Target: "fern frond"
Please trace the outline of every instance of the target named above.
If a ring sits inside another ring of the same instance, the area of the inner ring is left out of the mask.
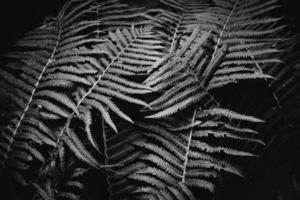
[[[279,107],[282,100],[294,106],[300,99],[299,95],[290,96],[299,88],[299,65],[291,65],[281,69],[276,69],[281,63],[278,55],[284,54],[282,46],[278,45],[279,41],[285,39],[282,33],[286,26],[277,26],[280,19],[264,15],[277,8],[276,0],[259,1],[233,0],[215,0],[211,2],[192,0],[159,0],[164,9],[131,8],[117,0],[70,0],[63,7],[56,18],[51,18],[40,27],[28,33],[13,46],[13,51],[4,56],[8,63],[0,69],[0,103],[9,107],[12,111],[1,124],[0,151],[0,175],[3,170],[8,170],[23,186],[29,182],[37,191],[36,199],[80,199],[83,186],[78,178],[82,170],[75,166],[75,160],[68,161],[65,157],[61,141],[81,161],[97,169],[101,168],[99,162],[90,151],[91,146],[104,156],[105,169],[107,173],[107,184],[111,199],[196,200],[199,189],[213,193],[222,174],[226,173],[245,178],[243,171],[237,160],[249,160],[257,157],[257,152],[247,147],[253,145],[257,147],[264,144],[258,137],[252,126],[265,121],[246,114],[227,109],[214,95],[213,91],[243,80],[270,80],[270,87],[275,89],[273,93]],[[31,161],[38,161],[47,169],[41,177],[47,182],[27,181],[21,172],[30,170]],[[149,115],[144,120],[131,118],[130,112],[124,112],[120,102],[144,109]],[[277,110],[268,110],[263,119],[275,118],[270,127],[261,128],[267,134],[278,124]],[[94,133],[95,116],[100,116],[102,141],[101,146]],[[46,157],[41,149],[44,144],[53,149]],[[291,116],[294,125],[299,116]],[[54,174],[50,171],[53,167],[57,168]],[[146,99],[150,92],[150,104]],[[291,79],[291,73],[295,73]]]
[[[276,32],[280,31],[285,27],[278,26],[275,24],[282,18],[265,18],[266,14],[277,7],[273,5],[277,2],[272,0],[265,2],[261,1],[257,1],[257,3],[251,3],[241,0],[226,2],[222,0],[216,0],[215,5],[207,9],[207,11],[198,15],[199,22],[199,26],[204,25],[211,24],[212,30],[213,30],[215,46],[213,56],[217,53],[218,49],[225,45],[228,45],[228,52],[224,59],[224,63],[222,65],[223,68],[234,66],[238,66],[245,63],[254,69],[262,70],[261,66],[267,62],[279,62],[275,58],[275,54],[278,50],[274,49],[271,45],[258,46],[253,43],[255,39],[261,44],[265,43],[262,41],[269,39],[273,39],[272,44],[275,44],[276,36]],[[231,52],[234,48],[235,52]],[[266,58],[271,59],[267,61]]]
[[[65,134],[63,134],[61,139],[63,140],[63,141],[74,154],[77,158],[84,162],[88,163],[91,166],[95,168],[100,168],[100,166],[97,160],[89,153],[88,152],[81,140],[76,135],[73,130],[69,129],[67,129]]]
[[[116,185],[122,193],[118,194],[115,199],[124,198],[132,196],[139,198],[147,197],[155,199],[159,197],[165,199],[194,199],[193,189],[197,188],[211,192],[213,192],[216,184],[216,178],[225,172],[245,178],[237,163],[233,162],[238,158],[256,157],[256,155],[241,147],[233,145],[227,146],[225,140],[239,141],[239,143],[244,143],[251,142],[255,144],[263,144],[257,137],[255,131],[234,125],[233,121],[238,121],[242,120],[248,123],[256,123],[261,121],[254,117],[242,115],[222,109],[215,108],[204,110],[199,108],[195,110],[193,117],[186,120],[175,118],[168,118],[164,120],[154,121],[136,122],[135,128],[128,129],[123,133],[129,135],[142,134],[144,138],[133,137],[125,142],[119,141],[127,148],[132,150],[122,153],[115,160],[122,158],[132,163],[127,167],[114,169],[115,172],[120,174],[120,183]],[[119,152],[123,148],[114,148]],[[115,180],[111,176],[109,180]],[[136,158],[129,160],[126,158]],[[136,187],[136,191],[131,189]],[[218,145],[215,143],[218,139]],[[113,182],[112,187],[116,184]],[[137,188],[137,185],[142,185]]]
[[[162,35],[165,41],[168,45],[168,51],[169,53],[178,48],[180,48],[180,42],[185,39],[185,36],[192,32],[195,27],[197,27],[197,20],[196,13],[204,12],[207,7],[211,4],[205,1],[199,1],[191,0],[193,1],[181,0],[161,0],[160,2],[166,6],[166,9],[164,9],[164,12],[157,14],[153,22],[158,28],[158,32]]]
[[[132,26],[132,22],[138,21],[143,16],[147,18],[146,14],[129,8],[115,0],[104,1],[100,3],[94,0],[82,1],[70,0],[63,7],[57,17],[48,21],[42,26],[26,34],[15,46],[16,51],[6,54],[7,64],[1,71],[1,84],[6,96],[13,100],[12,105],[16,111],[11,122],[3,132],[3,147],[1,151],[2,156],[0,160],[1,166],[5,167],[8,158],[15,139],[26,127],[25,121],[33,117],[40,123],[44,123],[44,120],[65,120],[75,115],[79,116],[87,109],[83,106],[93,107],[97,104],[89,104],[86,100],[80,108],[83,100],[91,93],[99,94],[96,99],[92,97],[88,100],[96,101],[104,106],[98,108],[113,129],[114,125],[108,113],[107,108],[111,109],[124,119],[130,121],[129,117],[121,111],[113,102],[111,98],[124,100],[138,105],[147,106],[147,104],[132,96],[147,93],[152,89],[129,80],[125,76],[145,73],[151,68],[151,64],[161,57],[161,42],[157,39],[149,26],[138,29],[133,28],[119,30],[117,22],[122,23],[128,27]],[[61,134],[52,136],[53,142],[60,141]],[[40,135],[44,132],[38,132],[34,134]],[[47,137],[39,137],[43,140]],[[97,100],[99,96],[103,98]]]
[[[69,28],[79,22],[86,13],[90,12],[86,8],[91,6],[92,1],[75,1],[71,0],[63,7],[57,17],[53,18],[42,26],[26,34],[20,41],[16,43],[12,51],[4,55],[7,63],[1,70],[1,84],[6,96],[10,99],[14,108],[14,112],[11,121],[1,133],[1,142],[2,143],[0,164],[1,170],[11,163],[17,162],[13,156],[16,149],[14,145],[25,134],[31,134],[36,136],[43,142],[53,145],[57,139],[47,120],[65,119],[73,112],[79,115],[76,105],[72,97],[72,93],[75,85],[81,84],[88,85],[92,84],[83,78],[92,73],[90,70],[85,73],[78,73],[78,69],[85,65],[85,61],[92,61],[93,56],[103,54],[103,52],[96,51],[88,49],[79,45],[70,45],[77,38],[85,39],[87,36],[78,37],[82,32]],[[105,40],[96,41],[101,44]],[[80,10],[80,14],[73,15]],[[34,120],[35,124],[29,122]],[[79,5],[78,3],[84,3]]]
[[[142,136],[136,126],[132,124],[125,123],[120,125],[120,131],[117,135],[112,132],[103,122],[102,125],[103,147],[103,151],[105,156],[105,164],[112,165],[116,166],[107,171],[107,178],[108,188],[110,199],[130,199],[130,194],[135,191],[138,185],[132,183],[128,178],[128,176],[143,167],[138,161],[142,154],[132,145],[134,141],[135,142],[144,140]]]
[[[148,26],[144,28],[137,29],[132,26],[131,29],[124,29],[109,33],[109,42],[100,47],[106,51],[108,55],[107,57],[102,57],[100,61],[101,68],[104,69],[98,76],[91,87],[82,95],[77,103],[77,109],[95,108],[102,113],[105,121],[115,130],[117,130],[109,115],[110,114],[104,110],[107,108],[125,120],[132,122],[130,118],[119,109],[112,100],[114,98],[126,101],[135,104],[143,106],[148,106],[146,103],[131,95],[136,94],[145,94],[151,92],[151,88],[147,86],[131,81],[126,77],[115,74],[114,69],[118,69],[118,71],[129,71],[135,74],[140,73],[137,71],[144,70],[150,70],[155,61],[161,58],[160,49],[163,49],[162,43],[157,39],[155,34],[151,31],[152,27]],[[140,52],[140,56],[136,56],[136,51]],[[157,44],[149,46],[154,42]]]
[[[152,110],[156,112],[148,118],[165,118],[189,107],[193,109],[193,117],[188,123],[179,128],[173,128],[170,121],[158,128],[160,122],[152,122],[157,125],[142,124],[139,128],[152,127],[146,131],[155,133],[144,134],[148,140],[147,144],[135,143],[140,147],[151,153],[141,159],[151,166],[151,173],[146,166],[137,175],[133,175],[134,179],[142,182],[151,188],[160,185],[172,185],[170,181],[176,179],[191,188],[197,187],[211,191],[215,190],[213,179],[222,171],[244,177],[240,169],[232,164],[232,157],[255,157],[256,155],[246,150],[223,146],[222,139],[237,141],[241,143],[251,143],[263,145],[264,143],[255,137],[256,132],[245,128],[235,127],[233,121],[262,122],[262,120],[223,109],[214,97],[210,94],[210,90],[241,80],[250,79],[269,79],[273,77],[262,73],[261,64],[277,61],[272,55],[280,51],[270,48],[275,43],[267,43],[274,31],[280,30],[282,27],[274,28],[270,25],[270,29],[266,30],[254,29],[250,23],[244,26],[235,26],[235,28],[227,28],[239,22],[232,22],[230,18],[241,16],[240,23],[248,20],[242,15],[236,15],[237,7],[247,3],[237,1],[231,2],[217,1],[216,6],[201,14],[198,27],[181,42],[181,48],[176,49],[168,55],[156,65],[161,67],[144,82],[149,86],[162,93],[160,97],[150,103]],[[208,138],[218,141],[218,145],[210,146],[210,140],[204,140]],[[276,19],[262,21],[260,23],[274,23]],[[172,119],[176,126],[182,122]],[[259,16],[260,12],[255,12],[252,18]],[[247,39],[248,38],[259,37],[258,41]],[[269,38],[259,39],[269,34]],[[213,80],[223,80],[218,83]],[[249,19],[252,19],[249,12]],[[206,24],[201,23],[202,19]],[[231,40],[235,36],[239,37]]]
[[[250,57],[257,54],[261,55],[270,53],[278,52],[277,50],[269,49],[265,49],[255,50],[253,54],[248,52],[245,53],[237,51],[230,53],[227,43],[220,48],[215,48],[212,41],[214,36],[213,31],[203,32],[198,28],[194,30],[181,48],[161,60],[160,69],[150,75],[145,82],[149,86],[153,87],[154,91],[161,91],[164,93],[159,97],[149,104],[153,111],[159,111],[155,114],[150,116],[152,118],[158,118],[171,115],[207,98],[210,98],[210,90],[222,87],[226,85],[240,80],[253,79],[269,79],[273,77],[263,74],[260,67],[258,68],[249,66],[254,60],[243,60],[244,57]],[[264,63],[274,60],[271,58],[264,61]],[[255,61],[257,65],[261,61]]]

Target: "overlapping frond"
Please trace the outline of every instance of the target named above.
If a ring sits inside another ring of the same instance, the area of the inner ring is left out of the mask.
[[[174,187],[178,186],[178,182],[186,183],[191,188],[201,188],[211,191],[215,190],[213,180],[221,170],[244,177],[241,171],[233,165],[232,157],[250,157],[255,156],[247,150],[239,150],[234,148],[222,146],[224,140],[234,140],[238,143],[246,142],[264,144],[253,136],[257,133],[250,129],[240,127],[242,123],[234,125],[236,121],[263,122],[255,117],[243,115],[223,108],[210,93],[210,90],[241,80],[250,79],[266,79],[272,77],[264,74],[258,65],[259,61],[252,56],[276,53],[278,50],[263,48],[266,44],[244,44],[240,46],[234,46],[230,43],[222,43],[225,31],[221,29],[221,33],[216,35],[216,29],[212,27],[206,31],[201,31],[201,23],[181,45],[179,49],[175,50],[159,63],[161,67],[148,78],[145,82],[157,91],[161,91],[162,95],[150,103],[152,111],[157,111],[148,118],[165,118],[192,107],[193,113],[192,117],[185,113],[185,118],[190,121],[177,130],[170,126],[153,134],[145,134],[153,142],[139,143],[139,145],[151,153],[141,158],[147,163],[152,163],[147,167],[143,168],[132,176],[134,180],[140,181],[153,187],[158,187],[160,192],[166,185]],[[158,130],[158,121],[152,126],[147,123],[140,127],[151,127],[151,130]],[[249,47],[253,47],[257,51],[249,53]],[[181,121],[171,120],[178,125]],[[210,147],[210,140],[215,140]],[[231,34],[232,38],[238,35]],[[238,137],[237,133],[244,134]],[[223,29],[227,28],[226,22]],[[178,188],[178,193],[183,189]],[[229,15],[230,19],[233,12]]]
[[[144,139],[141,134],[141,130],[135,125],[126,123],[119,126],[120,131],[117,135],[107,128],[103,122],[102,124],[103,148],[105,159],[105,164],[113,166],[111,169],[107,170],[107,178],[108,188],[110,199],[123,200],[127,199],[131,199],[131,196],[134,192],[138,186],[136,183],[132,183],[129,179],[129,175],[130,175],[142,167],[143,167],[142,163],[138,162],[138,160],[141,156],[142,152],[137,149],[133,146],[133,143],[138,141],[142,142]]]
[[[147,152],[137,145],[146,142],[146,138],[142,133],[147,133],[151,134],[152,130],[141,128],[146,124],[138,123],[138,125],[130,124],[121,124],[120,128],[120,132],[117,136],[110,130],[106,128],[103,129],[103,137],[105,157],[105,164],[113,166],[112,168],[107,170],[107,182],[110,198],[111,199],[119,200],[132,199],[183,199],[181,193],[178,193],[178,187],[167,186],[164,188],[155,187],[155,178],[148,176],[141,175],[136,173],[148,166],[140,159]],[[188,190],[184,184],[179,183],[180,185],[182,194],[186,195],[193,199],[192,193]],[[144,180],[137,180],[141,178]],[[162,183],[159,185],[163,187]],[[153,184],[150,183],[154,180]]]
[[[56,18],[49,18],[44,25],[26,34],[14,47],[14,51],[6,55],[7,64],[0,69],[0,102],[14,112],[9,113],[4,109],[5,120],[0,123],[1,136],[0,141],[0,172],[6,167],[20,183],[27,184],[20,172],[29,169],[31,160],[38,160],[46,168],[55,166],[60,168],[55,170],[60,176],[46,170],[43,179],[49,182],[30,182],[38,193],[36,199],[80,199],[80,194],[73,191],[83,189],[78,177],[85,169],[75,167],[75,160],[66,163],[61,141],[66,145],[76,158],[98,169],[103,167],[90,151],[91,147],[104,156],[104,165],[108,176],[107,183],[111,199],[192,200],[197,199],[198,191],[206,190],[210,193],[214,191],[219,179],[224,172],[245,178],[238,161],[256,157],[256,153],[250,146],[259,146],[264,144],[258,137],[253,124],[264,122],[258,118],[228,109],[213,95],[216,90],[241,80],[268,79],[279,78],[282,82],[271,82],[269,86],[274,90],[274,95],[279,107],[281,102],[289,98],[288,104],[298,105],[299,95],[290,96],[298,89],[299,69],[297,64],[293,63],[285,68],[278,69],[281,50],[287,47],[278,45],[283,27],[277,25],[281,18],[269,17],[265,14],[276,8],[276,0],[259,1],[229,0],[200,1],[196,0],[160,0],[161,9],[132,8],[116,0],[70,0],[61,10]],[[144,119],[133,118],[123,109],[128,105],[133,105],[134,109],[143,109],[149,116]],[[38,150],[45,144],[53,150],[52,154],[59,153],[55,161],[47,158]],[[266,133],[280,125],[275,124],[280,117],[275,117],[270,127],[261,129]],[[277,110],[269,109],[264,119],[268,119],[278,115]],[[95,129],[102,127],[101,134],[95,133]],[[293,125],[299,117],[292,115]],[[49,174],[55,186],[46,178]],[[55,180],[64,176],[64,180]]]
[[[79,30],[88,28],[89,32],[87,33],[93,38],[98,38],[107,37],[108,32],[116,31],[116,29],[120,29],[129,28],[134,24],[138,27],[146,26],[151,24],[151,20],[153,17],[147,13],[147,11],[143,8],[131,7],[119,0],[91,0],[91,5],[87,12],[83,16],[82,22],[77,24],[73,27]],[[85,3],[81,3],[82,7]],[[77,13],[80,14],[80,12]]]
[[[91,83],[83,78],[86,74],[95,73],[98,71],[80,71],[76,68],[86,60],[89,60],[91,55],[98,55],[103,53],[79,46],[91,42],[83,37],[81,43],[73,42],[77,36],[77,30],[69,28],[74,24],[78,23],[81,15],[73,15],[81,7],[76,4],[77,1],[69,1],[61,10],[57,17],[48,22],[42,26],[28,33],[19,41],[15,45],[13,51],[5,55],[8,64],[2,67],[1,72],[1,77],[2,89],[12,105],[13,109],[13,113],[9,124],[2,130],[1,145],[1,170],[8,165],[16,165],[16,167],[24,165],[30,154],[21,156],[19,159],[15,157],[16,152],[20,151],[20,146],[26,146],[25,139],[29,140],[33,138],[40,139],[40,141],[53,145],[56,136],[48,126],[44,120],[62,119],[67,117],[73,112],[78,113],[74,100],[72,100],[70,92],[76,84],[90,85]],[[83,4],[88,5],[92,1],[88,1]],[[104,41],[94,41],[93,42],[101,43]],[[84,9],[83,14],[89,10]]]
[[[94,108],[98,110],[107,124],[117,132],[114,122],[112,120],[107,108],[126,121],[133,122],[124,112],[122,112],[114,102],[112,98],[118,99],[145,107],[149,105],[135,97],[136,95],[147,94],[153,90],[149,87],[129,79],[134,75],[145,74],[149,70],[151,70],[154,63],[161,58],[163,54],[161,51],[164,47],[162,42],[156,38],[156,34],[151,31],[153,27],[149,26],[137,29],[133,26],[129,29],[119,29],[115,32],[109,32],[109,39],[107,43],[97,46],[102,51],[106,52],[106,56],[100,57],[97,65],[99,66],[101,73],[97,76],[91,78],[93,84],[89,88],[80,90],[80,91],[77,95],[77,107],[84,120],[89,123],[85,113],[91,108]]]
[[[19,41],[15,45],[13,52],[6,54],[8,64],[1,69],[1,77],[3,102],[9,102],[14,111],[9,124],[2,130],[1,153],[1,168],[5,167],[13,157],[15,141],[21,141],[25,138],[35,137],[48,144],[54,145],[57,140],[56,130],[50,130],[49,121],[65,120],[74,115],[82,117],[88,123],[87,111],[91,108],[95,108],[99,110],[106,121],[115,128],[108,112],[107,107],[123,118],[130,121],[129,117],[118,108],[109,98],[112,97],[140,105],[148,106],[143,102],[129,95],[148,93],[151,89],[124,78],[136,74],[142,74],[151,68],[151,64],[161,57],[161,42],[157,39],[149,26],[138,29],[133,28],[133,19],[143,15],[136,8],[135,12],[124,5],[113,0],[98,2],[93,0],[85,1],[78,1],[72,0],[66,3],[56,18],[52,18],[42,26],[28,33]],[[117,22],[126,22],[126,27],[132,26],[132,28],[122,30],[118,29],[119,25]],[[95,30],[103,30],[95,36]],[[85,103],[81,106],[82,101],[86,99]],[[24,136],[27,131],[29,136]],[[23,164],[23,160],[18,163]]]
[[[93,121],[91,111],[93,109],[97,110],[101,115],[103,120],[117,133],[117,129],[112,117],[111,113],[126,121],[132,122],[131,118],[119,108],[115,100],[119,100],[144,107],[149,107],[147,103],[139,99],[138,96],[152,92],[151,88],[145,85],[132,80],[132,76],[147,74],[147,71],[151,70],[156,62],[161,59],[163,55],[164,43],[160,41],[158,35],[152,31],[152,26],[147,26],[139,28],[133,26],[129,29],[118,29],[114,32],[109,32],[107,42],[100,44],[96,48],[104,52],[104,56],[100,56],[95,63],[100,71],[97,76],[90,76],[89,79],[93,84],[89,87],[81,87],[74,93],[77,102],[76,105],[80,117],[84,123],[88,138],[93,147],[97,149],[96,143],[93,138],[90,132],[90,126]],[[66,142],[73,138],[73,142],[68,142],[70,149],[82,160],[87,162],[93,166],[98,166],[94,160],[85,149],[80,140],[76,138],[74,133],[68,131],[69,124],[66,124],[58,136]],[[73,112],[68,120],[76,117],[75,112]],[[77,151],[79,146],[82,151]]]
[[[216,3],[204,12],[198,15],[198,25],[204,30],[211,30],[214,37],[214,48],[213,57],[217,56],[219,50],[225,46],[227,47],[227,52],[222,63],[220,63],[220,67],[216,75],[212,81],[214,84],[210,87],[214,88],[218,88],[229,83],[234,82],[230,77],[238,77],[241,79],[247,79],[247,74],[244,76],[240,76],[245,69],[256,71],[257,78],[261,78],[262,64],[281,62],[277,58],[276,54],[279,50],[274,48],[277,42],[283,38],[278,38],[279,33],[285,26],[278,26],[278,21],[282,18],[269,17],[268,13],[278,7],[276,4],[276,0],[262,1],[247,1],[239,0],[229,1],[217,0],[213,2]],[[227,76],[226,79],[218,77],[223,74]]]
[[[121,167],[113,168],[109,177],[111,192],[113,199],[125,199],[130,197],[134,197],[138,199],[195,199],[193,192],[196,189],[203,189],[213,193],[217,178],[224,172],[243,177],[245,176],[238,166],[236,160],[239,159],[256,156],[248,150],[239,145],[233,145],[250,142],[259,144],[263,144],[257,137],[257,132],[251,129],[235,125],[237,122],[258,123],[262,121],[254,117],[242,115],[229,110],[217,108],[205,109],[197,108],[193,114],[192,118],[183,117],[187,119],[171,118],[159,121],[155,120],[139,122],[122,132],[122,138],[126,135],[126,139],[116,139],[110,141],[114,143],[107,143],[108,155],[108,163],[113,164],[119,163]]]
[[[150,103],[152,111],[160,111],[149,117],[158,118],[171,115],[192,105],[201,102],[203,103],[211,101],[208,99],[213,99],[209,92],[213,88],[222,86],[229,82],[235,82],[246,79],[269,78],[270,76],[263,74],[245,66],[238,66],[228,69],[224,69],[220,66],[223,63],[228,51],[227,45],[225,45],[214,53],[212,38],[211,32],[203,32],[199,29],[195,29],[183,47],[160,62],[161,68],[156,72],[150,75],[146,81],[146,84],[152,87],[157,91],[164,91],[161,96]]]
[[[206,8],[210,5],[209,1],[185,0],[161,0],[160,2],[166,7],[162,13],[158,13],[152,23],[156,24],[158,28],[158,32],[162,35],[166,42],[169,46],[168,47],[169,52],[170,52],[178,48],[182,39],[186,37],[190,33],[191,33],[196,26],[198,22],[197,21],[197,14],[204,12]]]

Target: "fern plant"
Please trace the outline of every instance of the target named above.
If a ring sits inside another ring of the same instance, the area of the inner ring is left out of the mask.
[[[33,199],[82,199],[83,184],[78,176],[90,168],[104,172],[110,199],[199,199],[208,194],[214,194],[224,174],[247,178],[243,169],[245,162],[249,163],[259,156],[257,151],[270,141],[266,136],[264,143],[257,134],[262,130],[266,135],[270,133],[263,120],[275,120],[279,113],[270,109],[262,116],[260,112],[245,112],[251,107],[243,101],[235,104],[227,104],[223,92],[229,87],[234,88],[247,80],[250,85],[261,81],[268,84],[279,106],[281,100],[295,91],[297,84],[279,94],[279,99],[275,94],[295,82],[299,76],[290,74],[292,65],[277,71],[283,64],[280,60],[286,48],[279,42],[287,37],[284,33],[286,26],[281,26],[281,18],[266,16],[277,8],[276,1],[216,0],[212,1],[160,0],[159,8],[137,8],[128,6],[125,1],[113,0],[70,0],[63,7],[56,18],[47,18],[44,25],[28,33],[13,46],[13,51],[5,55],[6,64],[1,69],[0,103],[8,105],[1,115],[0,160],[0,171],[8,170],[21,183],[34,189]],[[277,78],[283,81],[283,86],[278,86]],[[290,102],[299,100],[296,94]],[[293,122],[298,119],[296,112]]]
[[[85,85],[90,85],[88,81],[81,77],[75,75],[81,72],[84,76],[87,73],[94,73],[97,71],[80,71],[75,69],[79,63],[80,59],[89,58],[82,55],[97,54],[89,49],[77,47],[81,44],[89,43],[90,41],[83,38],[81,42],[75,42],[76,34],[76,29],[66,30],[80,17],[71,12],[70,15],[66,12],[71,4],[67,3],[63,8],[56,19],[29,33],[23,38],[22,42],[17,42],[15,46],[21,50],[13,52],[7,54],[6,57],[11,60],[1,71],[3,89],[6,93],[5,97],[11,101],[14,113],[11,117],[10,123],[1,131],[1,171],[8,165],[14,165],[9,169],[26,169],[28,161],[34,157],[39,158],[38,153],[26,143],[31,141],[36,142],[44,142],[50,145],[55,145],[55,140],[56,136],[53,132],[45,123],[43,119],[47,120],[65,118],[72,112],[78,113],[75,103],[70,96],[68,90],[73,90],[74,84],[79,83]],[[79,7],[74,7],[75,12]]]
[[[140,128],[149,126],[145,134],[150,140],[138,142],[138,146],[146,149],[146,156],[142,154],[141,159],[152,165],[146,165],[136,172],[130,174],[132,167],[125,168],[123,173],[127,174],[132,179],[143,182],[155,188],[151,189],[153,198],[157,198],[161,195],[170,195],[181,194],[182,198],[185,196],[190,199],[194,198],[191,191],[189,191],[189,187],[196,187],[206,189],[210,191],[214,191],[214,184],[210,182],[209,178],[216,177],[217,172],[223,170],[243,177],[241,172],[225,160],[217,157],[225,153],[229,158],[232,156],[255,156],[249,152],[222,146],[213,146],[200,139],[210,136],[219,140],[224,137],[230,139],[241,141],[249,141],[257,143],[263,143],[254,137],[255,131],[230,125],[230,121],[238,120],[252,122],[262,122],[254,117],[242,115],[226,109],[220,108],[220,104],[208,93],[208,89],[210,81],[208,77],[214,77],[210,73],[205,71],[212,69],[212,65],[217,66],[222,58],[222,53],[225,54],[223,48],[213,63],[214,64],[202,62],[201,58],[208,54],[209,50],[204,49],[203,46],[210,45],[209,40],[210,32],[201,33],[199,29],[195,29],[186,43],[173,57],[168,56],[168,62],[159,71],[145,81],[151,86],[155,86],[156,91],[164,91],[163,95],[150,103],[152,111],[159,110],[156,114],[149,116],[151,118],[158,118],[167,117],[184,109],[192,106],[193,111],[185,114],[186,119],[172,119],[176,125],[170,123],[162,126],[159,122],[145,123]],[[164,189],[169,187],[173,188],[171,193]],[[142,187],[141,191],[137,190],[136,193],[146,193]],[[245,134],[250,134],[243,136],[239,135],[238,132]],[[136,162],[136,160],[128,160],[130,161]],[[148,155],[147,156],[147,152],[152,152]],[[263,75],[264,78],[269,76]],[[128,155],[129,158],[134,156]],[[150,195],[147,193],[142,195]]]
[[[48,120],[64,120],[68,122],[73,115],[85,115],[83,119],[88,120],[88,107],[94,105],[100,110],[108,123],[114,126],[106,109],[99,102],[90,99],[85,108],[77,110],[85,98],[96,89],[101,93],[105,95],[102,99],[105,103],[123,118],[130,120],[114,103],[106,97],[111,96],[143,105],[147,105],[135,98],[131,98],[113,89],[123,84],[130,88],[120,87],[130,94],[148,92],[149,88],[116,76],[123,72],[127,76],[139,72],[135,67],[121,64],[128,62],[133,65],[135,59],[125,58],[117,63],[117,59],[127,53],[127,57],[131,55],[125,51],[125,47],[135,51],[135,47],[131,47],[130,43],[143,37],[143,32],[132,28],[123,32],[119,30],[115,33],[110,32],[108,40],[103,36],[93,36],[94,31],[90,32],[91,27],[101,28],[104,24],[98,20],[85,19],[94,9],[98,12],[107,10],[111,11],[122,8],[124,12],[128,12],[128,8],[118,4],[114,1],[107,1],[101,4],[94,1],[69,1],[62,9],[56,19],[29,33],[14,46],[22,51],[13,52],[6,55],[11,60],[2,71],[1,75],[4,83],[3,89],[7,94],[11,89],[15,92],[4,96],[12,101],[15,112],[10,124],[2,131],[3,135],[1,158],[2,168],[6,167],[6,162],[11,160],[15,168],[26,168],[26,162],[17,159],[18,154],[22,154],[21,159],[30,160],[32,155],[37,158],[42,157],[37,150],[24,145],[26,141],[42,142],[55,147],[62,134],[56,135],[56,131],[51,129],[48,124]],[[105,23],[113,23],[115,17],[119,15],[120,9],[113,17],[104,19]],[[140,64],[148,66],[150,61],[160,55],[154,52],[153,57]],[[115,72],[107,74],[114,63]],[[109,87],[113,86],[111,91],[105,88],[110,81],[112,81]],[[19,149],[14,156],[14,154],[14,148]],[[100,81],[102,85],[95,89]],[[155,42],[148,38],[148,43]],[[159,42],[154,48],[159,49]],[[150,32],[150,26],[145,32]],[[24,152],[28,152],[25,158]],[[127,19],[127,15],[122,16]],[[147,50],[147,46],[143,50]]]
[[[212,147],[204,143],[200,144],[196,136],[192,136],[195,129],[206,123],[200,116],[205,118],[215,117],[207,123],[211,125],[197,135],[200,139],[212,135],[216,138],[222,137],[262,144],[264,143],[252,136],[256,131],[230,126],[233,120],[242,120],[256,122],[262,122],[254,117],[241,115],[232,111],[220,108],[220,104],[210,94],[210,90],[222,87],[230,83],[248,79],[268,79],[272,76],[263,74],[259,64],[279,61],[268,56],[268,59],[263,59],[266,54],[272,54],[279,51],[275,49],[270,49],[265,41],[271,38],[253,40],[246,38],[267,34],[262,32],[248,31],[251,26],[242,27],[240,39],[235,37],[235,41],[228,39],[225,44],[219,47],[223,40],[224,34],[231,17],[229,16],[220,34],[213,34],[218,33],[219,29],[213,29],[208,32],[202,32],[196,27],[189,38],[180,42],[183,49],[174,50],[175,46],[171,45],[172,52],[156,66],[163,65],[158,71],[154,73],[146,80],[146,84],[158,91],[163,91],[163,95],[150,103],[151,109],[159,111],[149,118],[156,118],[167,117],[196,103],[196,108],[192,114],[189,124],[179,130],[191,131],[183,138],[173,139],[172,133],[168,133],[169,127],[164,130],[157,125],[144,123],[142,127],[150,127],[159,132],[147,133],[151,144],[142,140],[138,146],[145,148],[150,155],[141,157],[151,166],[146,165],[136,172],[137,166],[133,165],[120,170],[135,181],[139,181],[150,187],[137,189],[134,193],[142,193],[140,198],[171,199],[181,194],[179,199],[187,198],[194,198],[186,186],[203,188],[213,191],[214,185],[206,179],[216,176],[216,171],[226,171],[243,177],[242,173],[229,163],[205,155],[206,153],[225,154],[232,156],[254,156],[251,153],[222,147]],[[229,131],[214,132],[208,128],[221,127],[225,126],[244,132],[248,132],[251,136],[240,137]],[[191,166],[192,173],[186,182],[188,163],[193,162],[193,158],[205,164],[198,164],[198,171],[195,164]],[[248,23],[256,23],[258,19],[253,20],[258,14],[253,12]],[[228,123],[213,121],[223,117],[228,118]],[[199,149],[201,153],[190,152],[192,148]],[[209,41],[209,35],[213,35],[213,41]],[[191,161],[188,160],[191,153],[193,155]],[[128,183],[123,181],[125,189]],[[227,14],[233,15],[234,10]],[[199,116],[199,122],[194,120]],[[196,139],[196,145],[191,146]],[[204,13],[202,18],[207,20]],[[129,159],[133,163],[138,161]],[[124,199],[124,192],[120,194]],[[216,45],[211,50],[212,44]],[[271,19],[273,23],[277,19]],[[258,56],[258,60],[252,55]],[[201,109],[197,111],[199,104]],[[180,165],[180,157],[183,161]],[[184,147],[183,141],[187,142]],[[215,168],[210,171],[206,169]],[[165,149],[159,146],[167,147]],[[128,158],[134,157],[129,155]]]

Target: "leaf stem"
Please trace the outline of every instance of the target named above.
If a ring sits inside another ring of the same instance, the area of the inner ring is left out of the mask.
[[[183,169],[182,182],[185,183],[186,176],[187,166],[189,153],[193,135],[194,127],[192,127],[189,134],[189,138],[186,150],[184,163],[183,165]],[[197,106],[194,111],[191,124],[194,124],[195,122],[196,117],[197,113]]]
[[[62,27],[60,23],[58,23],[58,27],[59,27],[57,39],[55,46],[52,52],[50,57],[47,61],[47,62],[43,68],[34,86],[34,88],[31,93],[31,95],[24,110],[23,111],[22,115],[19,120],[17,124],[11,137],[10,137],[8,146],[5,155],[3,163],[5,163],[8,157],[8,153],[10,152],[12,143],[13,143],[16,134],[17,134],[20,127],[28,111],[29,110],[35,94],[45,73],[45,72],[49,65],[53,62],[56,51],[59,45],[60,40],[62,31]]]

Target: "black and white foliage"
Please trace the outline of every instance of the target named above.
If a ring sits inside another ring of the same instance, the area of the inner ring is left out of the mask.
[[[274,17],[272,12],[278,8],[277,0],[160,0],[159,7],[150,9],[131,7],[122,0],[69,0],[56,17],[46,19],[43,25],[25,34],[4,57],[0,70],[0,105],[7,105],[1,109],[0,174],[7,172],[23,185],[34,189],[33,199],[84,199],[84,185],[81,178],[89,170],[105,171],[107,188],[110,199],[184,200],[201,199],[202,192],[214,195],[224,174],[247,179],[243,163],[261,159],[258,149],[265,149],[262,158],[267,154],[273,138],[279,138],[289,130],[296,134],[299,108],[292,112],[290,107],[298,107],[299,71],[295,38],[290,34],[281,17]],[[224,99],[231,94],[223,92],[241,85],[247,81],[251,86],[258,83],[266,84],[276,102],[277,110],[269,105],[248,111],[254,104],[245,92],[233,94],[243,97],[227,105]],[[287,125],[274,130],[282,121]]]

